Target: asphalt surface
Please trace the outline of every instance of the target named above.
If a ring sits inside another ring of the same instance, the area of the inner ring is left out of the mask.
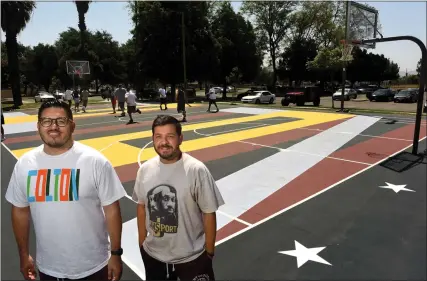
[[[426,159],[420,159],[404,152],[386,161],[387,157],[407,147],[406,152],[411,150],[413,121],[407,117],[397,116],[395,122],[382,119],[348,141],[329,157],[305,172],[271,196],[279,200],[286,201],[288,195],[278,193],[299,189],[306,194],[298,194],[295,206],[289,203],[288,209],[271,217],[261,214],[265,221],[255,222],[246,230],[218,241],[214,265],[217,280],[255,280],[316,279],[320,280],[365,279],[386,279],[425,280],[426,224]],[[217,182],[278,153],[278,149],[286,149],[328,130],[320,126],[295,129],[288,135],[275,139],[274,134],[251,141],[262,145],[240,143],[238,147],[239,151],[231,149],[232,144],[198,150],[189,153],[202,159],[211,172]],[[2,145],[1,151],[2,223],[2,280],[23,280],[19,270],[19,259],[10,220],[10,204],[5,201],[4,196],[16,158]],[[143,122],[154,118],[157,114],[176,114],[176,108],[165,111],[148,112],[135,118],[141,123],[128,126],[110,115],[78,119],[78,129],[87,130],[76,134],[76,140],[85,140],[97,137],[131,133],[151,129],[151,124]],[[198,129],[198,133],[219,135],[227,131],[246,133],[250,126],[264,127],[268,125],[296,122],[299,118],[275,117],[259,121],[225,125]],[[251,116],[247,114],[227,113],[221,111],[217,114],[206,113],[206,106],[188,108],[188,123],[184,125]],[[11,150],[35,146],[41,144],[35,131],[9,136],[5,144]],[[296,257],[278,252],[295,250],[295,241],[306,248],[326,247],[315,255],[313,249],[310,257],[330,264],[321,263],[310,260],[298,267]],[[123,222],[127,222],[135,218],[135,203],[124,197],[121,202]],[[141,280],[136,273],[125,264],[122,280]],[[404,186],[416,192],[402,191],[395,193],[392,189],[379,188],[387,183]],[[122,142],[140,149],[150,138],[140,138]],[[128,178],[122,183],[130,196],[133,188],[134,178]],[[196,140],[202,136],[192,131],[184,132],[185,141]],[[31,227],[30,240],[31,253],[35,256],[35,237]],[[426,148],[426,140],[420,142],[420,152]],[[230,106],[220,105],[221,110]],[[121,126],[112,130],[109,126]],[[314,190],[307,191],[312,184]],[[23,137],[34,138],[27,141]],[[115,167],[120,175],[120,167]],[[247,220],[243,214],[240,219]]]
[[[403,280],[426,280],[426,185],[427,158],[413,157],[408,149],[405,154],[401,154],[393,159],[394,166],[412,166],[400,172],[378,165],[336,186],[330,190],[218,246],[215,261],[215,267],[218,280]],[[277,252],[295,250],[295,241],[308,248],[325,247],[318,255],[332,265],[309,261],[298,269],[296,257]],[[378,187],[386,185],[386,182],[403,186],[416,192],[402,191],[396,193],[392,190]],[[426,142],[422,141],[419,148],[425,149]],[[405,156],[408,161],[401,161]]]

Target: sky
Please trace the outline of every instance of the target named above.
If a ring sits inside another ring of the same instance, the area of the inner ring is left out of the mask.
[[[78,14],[74,3],[70,1],[42,2],[37,1],[37,6],[26,28],[18,37],[18,41],[25,45],[35,46],[39,43],[45,43],[52,44],[58,39],[58,35],[70,27],[78,28]],[[379,11],[379,17],[382,28],[383,37],[410,35],[417,37],[427,45],[426,25],[427,5],[426,1],[418,2],[386,2],[382,1],[374,2],[367,2],[357,1],[361,3],[367,3]],[[104,30],[112,34],[113,38],[120,43],[125,43],[130,37],[130,31],[132,24],[126,2],[100,1],[93,1],[86,16],[86,23],[89,30]],[[368,51],[378,54],[382,54],[399,65],[401,74],[414,72],[418,61],[421,57],[421,51],[415,43],[407,41],[377,43],[377,48]],[[241,1],[232,3],[233,7],[237,12],[241,5]],[[6,40],[2,31],[1,39]]]

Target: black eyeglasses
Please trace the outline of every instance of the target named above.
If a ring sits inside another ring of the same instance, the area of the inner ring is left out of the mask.
[[[68,123],[69,119],[65,117],[60,117],[55,119],[51,118],[41,118],[39,119],[39,123],[44,127],[48,127],[50,126],[55,122],[57,126],[61,127],[65,127]]]

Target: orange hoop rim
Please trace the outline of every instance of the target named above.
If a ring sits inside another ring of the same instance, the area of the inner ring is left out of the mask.
[[[348,44],[357,45],[361,45],[361,40],[348,40],[342,39],[341,38],[340,43],[344,45]]]

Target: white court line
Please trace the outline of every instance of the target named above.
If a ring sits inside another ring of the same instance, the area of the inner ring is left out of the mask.
[[[243,220],[228,214],[222,211],[218,210],[217,209],[217,213],[221,214],[232,219],[233,220],[237,221],[248,226],[251,226],[252,224],[247,222]]]
[[[339,134],[350,134],[357,136],[361,136],[374,138],[383,139],[393,140],[404,141],[412,142],[412,140],[396,138],[386,137],[378,136],[363,134],[354,134],[350,132],[340,132],[336,131],[336,132],[332,130],[331,132]],[[301,127],[303,128],[298,128],[296,129],[300,130],[318,131],[321,132],[326,130],[318,129],[313,129],[305,128]]]
[[[296,203],[261,220],[239,231],[234,233],[219,241],[215,243],[215,247],[255,227],[260,225],[265,222],[272,219],[277,216],[309,200],[323,193],[344,182],[368,170],[377,165],[398,154],[406,150],[412,146],[412,144],[392,154],[386,158],[382,159],[375,163],[341,180],[318,192]],[[420,142],[427,138],[423,137],[423,138],[419,139]]]
[[[17,160],[18,160],[18,159],[6,145],[2,142],[1,143],[6,150]]]
[[[348,162],[365,165],[372,165],[369,163],[361,162],[352,160],[334,157],[328,156],[326,155],[316,154],[305,152],[295,150],[287,149],[283,149],[278,147],[266,145],[261,144],[252,142],[244,141],[234,141],[246,144],[248,144],[254,146],[259,146],[267,148],[275,149],[275,150],[287,152],[292,152],[307,155],[324,158],[341,161]],[[199,133],[195,128],[194,133],[204,136],[209,137],[216,137],[228,140],[230,140],[230,139],[215,135],[211,134],[205,134]],[[221,131],[217,133],[223,133],[223,131]]]
[[[101,152],[109,148],[115,144],[127,139],[130,136],[136,135],[141,133],[142,132],[137,132],[135,133],[131,133],[126,135],[126,138],[123,138],[119,140],[115,141],[111,143],[105,147],[99,150],[99,152]]]
[[[151,141],[149,142],[142,147],[138,154],[137,161],[137,162],[140,168],[142,166],[141,162],[140,158],[141,160],[141,156],[145,148],[153,142],[154,141]]]

